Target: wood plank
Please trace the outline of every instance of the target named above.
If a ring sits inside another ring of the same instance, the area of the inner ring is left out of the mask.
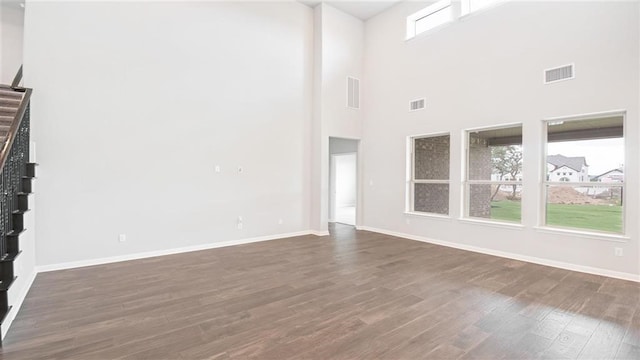
[[[0,349],[0,359],[295,359],[408,359],[419,358],[508,359],[531,358],[553,359],[598,358],[638,359],[640,348],[640,284],[442,247],[335,225],[329,237],[308,236],[39,274]]]

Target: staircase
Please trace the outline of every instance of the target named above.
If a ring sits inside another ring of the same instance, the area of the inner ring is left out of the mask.
[[[14,262],[21,253],[19,243],[20,236],[25,230],[24,214],[29,211],[29,196],[32,192],[32,180],[35,176],[35,164],[29,162],[30,113],[29,108],[31,90],[16,86],[21,80],[21,69],[12,86],[0,85],[0,326],[5,326],[4,322],[11,309],[8,297],[8,292],[16,277],[14,273]]]
[[[1,88],[0,86],[0,148],[3,147],[8,136],[12,124],[16,116],[25,93],[14,91],[13,89]]]

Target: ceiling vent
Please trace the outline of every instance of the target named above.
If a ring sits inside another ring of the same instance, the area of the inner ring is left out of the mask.
[[[349,108],[358,109],[360,108],[360,102],[359,79],[352,77],[347,77],[347,105]]]
[[[547,84],[554,83],[560,81],[569,80],[575,78],[575,73],[574,64],[571,64],[559,67],[545,70],[544,73],[544,83]]]
[[[410,111],[414,111],[421,110],[425,108],[425,98],[420,98],[422,99],[417,99],[410,102]]]

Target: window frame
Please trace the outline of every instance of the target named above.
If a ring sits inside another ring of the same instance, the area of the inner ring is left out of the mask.
[[[548,140],[548,127],[550,123],[569,121],[584,121],[617,116],[622,117],[623,129],[623,148],[625,164],[625,169],[627,166],[628,153],[627,148],[627,110],[616,110],[606,112],[594,113],[579,115],[548,118],[542,120],[541,142],[542,146],[541,169],[542,169],[539,209],[539,218],[538,227],[544,230],[559,231],[571,234],[608,237],[617,238],[625,238],[628,236],[627,231],[627,205],[628,196],[625,190],[626,178],[624,182],[617,183],[606,183],[586,181],[575,182],[549,181],[546,176],[547,172]],[[621,233],[591,229],[553,225],[547,224],[547,205],[548,187],[555,186],[563,186],[606,187],[617,187],[621,189],[622,193],[621,201],[622,203],[622,212],[621,216],[622,224],[622,229]],[[625,170],[625,174],[629,173]]]
[[[415,135],[411,135],[407,137],[407,154],[406,191],[405,189],[406,197],[405,213],[415,215],[446,218],[451,218],[451,203],[450,199],[451,193],[451,151],[452,145],[451,141],[452,137],[450,132],[437,132],[439,133],[434,133]],[[415,140],[420,139],[439,137],[443,136],[449,136],[449,157],[448,161],[449,167],[449,179],[445,180],[435,180],[415,179]],[[448,212],[446,214],[420,211],[415,210],[415,184],[421,184],[419,183],[430,184],[447,184],[449,191],[447,201]]]
[[[520,221],[516,222],[512,221],[496,219],[475,217],[470,216],[471,185],[513,185],[520,186],[522,195],[524,188],[522,179],[524,171],[524,147],[521,143],[523,157],[520,178],[515,181],[507,180],[473,180],[469,179],[470,175],[470,136],[472,132],[476,132],[490,130],[496,130],[516,127],[520,127],[524,136],[524,124],[520,122],[499,125],[474,128],[463,130],[464,148],[465,159],[463,172],[462,187],[463,194],[462,199],[462,219],[465,220],[479,221],[493,224],[521,226],[523,224],[522,213],[522,203],[521,206],[521,214]]]
[[[410,40],[418,35],[454,21],[455,21],[456,17],[455,13],[452,14],[451,20],[423,31],[419,32],[416,31],[416,26],[417,22],[423,19],[446,9],[449,8],[453,9],[453,0],[440,0],[408,16],[407,15],[406,32],[406,40]]]

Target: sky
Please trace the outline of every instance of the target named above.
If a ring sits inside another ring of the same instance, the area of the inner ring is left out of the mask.
[[[605,139],[564,142],[548,143],[547,155],[555,155],[559,154],[571,157],[578,156],[582,156],[586,157],[586,161],[589,166],[589,175],[599,175],[610,170],[620,167],[624,162],[624,141],[620,138],[614,139]]]

